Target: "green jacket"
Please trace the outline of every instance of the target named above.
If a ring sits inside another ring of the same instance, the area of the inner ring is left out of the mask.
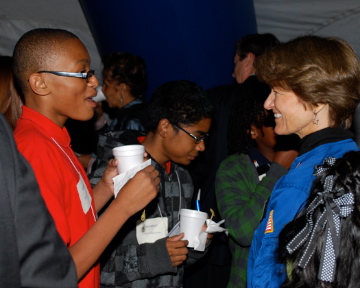
[[[276,163],[272,163],[265,177],[260,181],[257,171],[249,156],[242,154],[234,154],[226,158],[221,164],[216,174],[215,187],[218,208],[221,218],[225,220],[225,227],[228,229],[230,238],[230,248],[232,255],[232,264],[229,283],[227,287],[246,287],[246,276],[247,260],[253,234],[259,223],[262,217],[265,202],[270,196],[272,190],[277,180],[287,173],[287,169]]]

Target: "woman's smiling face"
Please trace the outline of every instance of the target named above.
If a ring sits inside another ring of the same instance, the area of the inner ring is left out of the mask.
[[[301,138],[302,138],[309,134],[321,129],[326,128],[322,125],[314,124],[314,120],[315,116],[314,111],[317,110],[309,105],[306,105],[293,91],[285,90],[280,87],[273,87],[269,95],[264,104],[265,109],[272,110],[274,114],[276,126],[275,127],[275,133],[279,135],[287,135],[295,133]],[[324,120],[322,124],[326,124]]]

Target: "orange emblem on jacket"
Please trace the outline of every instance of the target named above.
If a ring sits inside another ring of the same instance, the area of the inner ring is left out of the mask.
[[[269,233],[275,232],[274,231],[273,215],[273,211],[275,210],[271,210],[269,214],[268,220],[267,222],[266,229],[264,234]]]

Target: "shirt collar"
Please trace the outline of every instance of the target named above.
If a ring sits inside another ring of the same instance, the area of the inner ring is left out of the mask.
[[[22,107],[22,112],[21,119],[32,122],[37,128],[41,130],[48,136],[55,139],[58,144],[65,147],[70,147],[70,137],[67,130],[65,126],[62,128],[45,116],[34,110],[24,105]]]
[[[351,131],[339,128],[324,128],[324,129],[317,131],[306,136],[301,140],[301,146],[299,152],[299,156],[308,152],[319,146],[324,144],[338,142],[346,139],[350,139],[354,137],[354,135]]]
[[[170,174],[173,166],[171,161],[169,161],[165,163],[166,167],[165,171],[166,171],[167,174]],[[140,136],[136,139],[138,139],[139,143],[141,143],[145,140],[146,136]],[[159,167],[162,167],[155,159],[151,157],[151,155],[147,152],[149,157],[159,165]]]

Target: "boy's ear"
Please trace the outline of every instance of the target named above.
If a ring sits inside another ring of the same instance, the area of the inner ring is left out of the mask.
[[[250,131],[251,137],[251,138],[255,140],[258,136],[258,131],[256,127],[254,127],[256,126],[252,124],[251,127]]]
[[[32,73],[29,78],[29,82],[30,86],[34,93],[38,94],[39,95],[45,95],[49,94],[49,90],[41,74],[37,73]]]
[[[168,131],[171,126],[172,128],[172,126],[169,121],[169,120],[164,118],[159,121],[158,128],[157,130],[159,135],[163,138],[165,138]]]

